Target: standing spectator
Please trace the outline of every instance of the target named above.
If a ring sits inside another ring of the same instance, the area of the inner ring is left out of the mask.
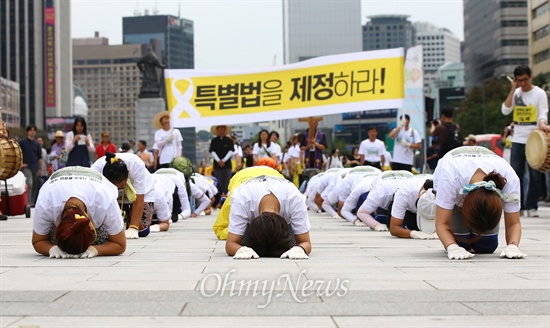
[[[29,195],[29,205],[34,206],[37,197],[39,186],[39,177],[43,174],[41,173],[42,161],[42,154],[40,144],[35,140],[36,132],[36,125],[29,125],[26,129],[27,137],[19,140],[19,144],[22,151],[23,161],[22,159],[21,171],[25,174]]]
[[[318,123],[316,120],[314,123],[315,131],[309,131],[309,127],[307,130],[303,138],[302,138],[300,146],[301,150],[305,152],[304,159],[304,169],[310,168],[314,168],[321,169],[323,162],[323,152],[327,147],[327,142],[325,134],[318,129]],[[311,136],[312,133],[315,133],[315,136]]]
[[[110,136],[109,132],[105,131],[101,133],[101,141],[97,146],[95,150],[95,159],[94,161],[101,157],[105,156],[105,153],[108,152],[116,153],[117,152],[116,147],[110,140]]]
[[[242,166],[249,167],[253,167],[254,165],[254,161],[252,151],[252,149],[250,145],[248,145],[244,147],[243,152],[244,165]]]
[[[66,166],[77,166],[90,167],[90,152],[94,151],[95,149],[91,135],[87,131],[87,125],[85,119],[82,117],[76,117],[71,131],[67,133],[65,147],[68,154]]]
[[[359,152],[358,154],[359,148],[354,146],[350,154],[346,155],[346,165],[347,165],[352,168],[360,165],[360,157]]]
[[[462,145],[463,144],[456,144],[455,140],[451,139],[451,136],[459,134],[459,129],[458,125],[454,124],[452,118],[453,114],[453,110],[449,108],[444,108],[441,113],[441,121],[437,120],[433,120],[431,123],[430,134],[437,139],[439,146],[439,154],[440,158],[443,158],[445,154],[449,151]]]
[[[154,157],[152,153],[147,150],[147,144],[145,140],[139,140],[138,143],[138,149],[137,156],[141,158],[145,164],[146,168],[151,172],[153,172],[154,164]]]
[[[133,153],[135,153],[134,149],[135,145],[136,144],[135,139],[131,138],[128,140],[130,147],[130,148],[128,152]]]
[[[268,130],[262,129],[258,135],[258,141],[253,145],[253,149],[254,161],[255,163],[261,158],[267,157],[272,158],[277,162],[277,150],[273,142],[272,143],[270,139]]]
[[[279,133],[276,131],[271,131],[269,135],[270,140],[272,144],[272,146],[277,157],[276,160],[278,166],[281,162],[282,158],[282,154],[281,147],[278,142],[279,138]]]
[[[381,166],[381,162],[384,162],[385,145],[382,141],[377,139],[377,131],[376,127],[372,126],[368,128],[368,134],[369,138],[361,142],[358,153],[360,156],[360,165],[366,165],[375,167],[383,171],[385,170]]]
[[[328,161],[328,165],[327,169],[336,168],[343,168],[342,160],[341,159],[340,152],[338,148],[334,148],[331,152],[331,155]]]
[[[389,137],[396,140],[394,145],[392,170],[401,170],[412,171],[415,150],[421,149],[421,137],[417,131],[409,127],[410,123],[410,117],[407,113],[399,117],[400,123],[389,133]]]
[[[438,142],[436,139],[432,139],[431,145],[428,149],[427,148],[426,161],[430,170],[430,174],[434,172],[440,158],[438,150]]]
[[[234,152],[233,154],[235,161],[236,166],[234,171],[237,172],[243,168],[243,151],[239,143],[238,144],[237,135],[233,132],[229,135],[234,145]]]
[[[509,115],[513,110],[514,132],[511,149],[511,165],[520,179],[521,210],[526,210],[529,217],[538,217],[538,201],[541,187],[542,173],[528,166],[527,167],[529,174],[529,186],[526,199],[524,196],[523,181],[526,161],[525,150],[526,142],[530,133],[538,127],[544,132],[550,132],[550,127],[548,124],[548,99],[545,91],[531,83],[532,76],[531,69],[527,66],[517,66],[514,71],[514,78],[511,82],[511,88],[510,92],[502,106],[501,110],[504,115]]]
[[[48,178],[48,168],[47,170],[48,164],[48,154],[45,148],[44,147],[44,143],[43,138],[39,137],[36,138],[36,139],[40,146],[41,150],[41,169],[40,171],[41,173],[39,177],[39,189],[45,183]]]
[[[153,147],[154,153],[154,166],[155,170],[162,168],[169,168],[172,160],[177,157],[182,156],[182,137],[179,130],[171,128],[169,112],[166,110],[155,115],[152,122],[155,129],[154,139],[155,143]]]
[[[55,134],[55,143],[52,145],[49,156],[49,160],[52,165],[52,173],[64,167],[65,167],[65,163],[61,161],[65,151],[64,135],[62,131],[58,130]]]
[[[230,132],[232,127],[224,125],[211,126],[211,133],[217,136],[211,140],[210,148],[209,150],[214,161],[213,166],[213,173],[218,182],[218,189],[221,197],[225,197],[227,194],[229,181],[231,177],[232,168],[231,159],[234,149],[233,141],[225,135]]]
[[[129,142],[128,141],[124,141],[126,142],[123,142],[120,149],[119,150],[120,153],[130,153],[130,149],[131,147]]]

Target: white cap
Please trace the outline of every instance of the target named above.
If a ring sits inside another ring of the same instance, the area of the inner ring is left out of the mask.
[[[426,192],[422,194],[418,201],[417,208],[417,224],[420,231],[427,233],[432,233],[436,231],[435,224],[435,212],[436,208],[435,201],[435,195],[432,188],[429,188]]]

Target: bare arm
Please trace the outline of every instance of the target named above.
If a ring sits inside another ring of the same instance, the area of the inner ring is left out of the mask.
[[[234,256],[237,251],[242,247],[241,243],[243,237],[232,233],[228,233],[226,244],[225,246],[226,252],[229,256]]]
[[[131,216],[130,225],[133,225],[139,227],[141,222],[141,219],[143,215],[144,205],[144,194],[138,194],[136,195],[136,199],[137,200],[132,203],[132,212]]]
[[[402,227],[403,221],[402,219],[399,219],[393,216],[391,217],[390,226],[390,231],[391,235],[401,238],[410,238],[410,236],[411,230],[406,229]]]
[[[513,244],[518,246],[521,238],[521,225],[519,212],[509,213],[504,212],[506,240],[507,244]]]
[[[456,239],[455,241],[454,235],[451,229],[452,210],[448,210],[440,207],[441,206],[436,206],[436,218],[435,222],[437,234],[445,249],[452,244],[456,244]]]
[[[305,232],[307,233],[300,234],[296,234],[295,237],[296,242],[296,246],[300,246],[304,248],[305,252],[309,255],[311,252],[311,243],[310,239],[309,232]]]
[[[94,246],[98,252],[98,256],[107,256],[120,255],[125,251],[126,247],[126,241],[125,230],[120,230],[122,231],[115,235],[108,235],[108,239],[105,243],[98,245],[94,245]]]
[[[49,250],[55,245],[51,243],[48,235],[41,235],[33,231],[32,239],[32,243],[33,247],[37,253],[47,256],[49,256]]]
[[[359,163],[361,166],[364,165],[364,155],[360,155],[360,158]]]

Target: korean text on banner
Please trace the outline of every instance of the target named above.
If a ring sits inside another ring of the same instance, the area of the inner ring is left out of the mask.
[[[171,113],[172,124],[176,127],[185,127],[213,125],[223,123],[232,124],[284,119],[358,111],[402,107],[404,97],[403,62],[403,49],[385,50],[320,57],[294,64],[268,69],[233,72],[189,70],[165,70],[168,109]]]

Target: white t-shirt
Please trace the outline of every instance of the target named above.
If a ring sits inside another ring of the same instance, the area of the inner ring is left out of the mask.
[[[358,150],[359,155],[364,155],[364,160],[370,162],[381,162],[381,157],[386,151],[384,143],[380,140],[376,139],[372,143],[369,139],[365,139],[367,140],[362,141]]]
[[[146,168],[141,158],[134,154],[128,153],[116,153],[115,155],[125,163],[129,172],[129,178],[137,194],[144,194],[144,202],[155,202],[154,187],[154,182],[149,172]],[[91,168],[103,174],[103,169],[106,164],[106,157],[104,156],[95,161],[91,167]]]
[[[153,149],[159,150],[159,154],[158,161],[159,164],[165,164],[170,163],[173,159],[179,155],[181,150],[177,149],[178,142],[182,143],[182,137],[180,131],[176,129],[171,129],[167,131],[163,129],[158,129],[160,130],[155,131],[154,137],[155,143]],[[158,146],[158,143],[167,139],[170,135],[174,135],[172,141],[167,143],[161,147]]]
[[[279,144],[274,142],[271,142],[271,146],[272,146],[276,155],[278,159],[278,164],[281,160],[282,154],[282,152],[281,148]]]
[[[384,168],[391,165],[389,164],[392,163],[392,157],[391,153],[386,150],[384,154],[384,163],[382,164]]]
[[[191,210],[187,193],[185,182],[185,177],[183,173],[175,169],[171,168],[163,168],[156,171],[154,175],[163,175],[169,178],[175,185],[178,189],[178,196],[180,200],[181,206],[180,208],[182,212],[183,217],[189,217],[191,213]]]
[[[204,176],[201,175],[195,172],[192,176],[193,179],[195,184],[202,192],[206,194],[208,192],[209,196],[212,197],[218,193],[218,190],[214,184],[213,181]]]
[[[456,204],[461,207],[466,195],[459,195],[460,189],[470,183],[471,178],[478,168],[488,174],[494,170],[504,177],[508,181],[502,191],[504,193],[514,193],[519,196],[520,194],[520,188],[519,179],[512,167],[501,157],[484,147],[474,146],[464,146],[455,149],[449,152],[439,161],[433,176],[434,184],[434,190],[436,190],[436,205],[448,210],[452,210]],[[505,213],[513,213],[520,211],[520,202],[503,203],[503,208]]]
[[[234,150],[232,156],[235,160],[237,155],[241,157],[242,160],[243,154],[242,147],[240,145],[236,144],[234,144]]]
[[[338,190],[337,186],[342,182],[342,180],[350,169],[340,168],[335,174],[331,174],[327,181],[327,186],[321,195],[324,201],[326,201],[331,204],[337,203]]]
[[[401,143],[402,140],[405,140],[411,144],[416,144],[421,142],[421,138],[419,133],[415,130],[410,127],[408,131],[403,128],[399,130],[395,139],[393,154],[393,162],[408,165],[412,165],[414,160],[414,150],[409,147],[404,147]]]
[[[53,173],[51,176],[41,188],[36,204],[33,219],[33,230],[40,235],[47,235],[50,229],[51,224],[58,225],[60,221],[62,212],[69,198],[74,197],[80,200],[85,204],[87,213],[96,229],[103,226],[109,235],[115,235],[119,233],[124,229],[121,210],[117,201],[118,193],[117,188],[98,172],[89,168],[75,166],[60,169]]]
[[[526,144],[529,135],[538,125],[541,120],[548,122],[548,113],[549,107],[546,92],[537,86],[535,86],[528,92],[523,92],[520,87],[515,90],[512,100],[512,106],[509,108],[502,104],[501,110],[504,115],[507,115],[514,111],[513,115],[514,125],[514,132],[512,141],[515,143]]]
[[[367,198],[361,206],[369,213],[373,212],[379,207],[387,210],[394,194],[395,194],[397,190],[412,174],[410,176],[398,174],[396,175],[381,174],[373,181],[372,186]],[[401,171],[388,171],[391,172],[403,172]]]
[[[173,198],[172,196],[175,188],[175,184],[171,180],[170,178],[165,175],[161,174],[153,174],[152,176],[155,181],[155,195],[154,214],[156,214],[159,221],[163,222],[168,221],[171,217],[173,202]]]
[[[253,155],[257,155],[258,159],[263,158],[272,158],[272,156],[277,154],[276,152],[275,143],[271,143],[269,147],[268,148],[266,144],[261,145],[260,147],[258,143],[255,143],[253,147],[253,152],[252,150]],[[268,154],[269,151],[269,156]]]
[[[298,160],[301,156],[299,155],[301,154],[300,145],[298,144],[289,148],[289,153],[292,158],[298,158]]]
[[[358,166],[351,169],[346,176],[341,182],[338,187],[338,197],[339,201],[343,202],[347,199],[355,185],[357,185],[365,174],[373,175],[377,175],[381,172],[379,169],[369,166]]]
[[[421,174],[423,175],[418,175],[408,178],[399,188],[396,192],[394,197],[394,201],[391,213],[391,216],[403,220],[405,217],[406,210],[413,213],[417,212],[416,204],[420,190],[423,186],[426,180],[432,178],[432,175],[426,174]]]
[[[295,234],[302,234],[310,231],[310,225],[305,198],[295,186],[290,181],[276,177],[266,176],[262,176],[253,178],[242,184],[232,192],[239,197],[231,197],[231,208],[230,212],[228,232],[241,236],[244,235],[247,225],[250,221],[260,215],[259,210],[259,205],[262,198],[271,193],[279,200],[280,208],[279,215],[283,217],[287,223],[291,225]]]
[[[309,180],[307,184],[305,193],[304,194],[308,197],[315,197],[317,193],[317,187],[321,179],[324,174],[324,171],[320,173],[315,175]]]
[[[342,216],[349,221],[352,222],[357,218],[351,213],[357,206],[357,203],[361,195],[367,192],[371,189],[372,183],[380,174],[365,173],[363,177],[358,181],[345,201],[341,211]]]
[[[337,175],[340,169],[330,169],[326,171],[325,172],[325,173],[321,178],[317,186],[317,194],[318,192],[321,196],[327,187],[328,187],[329,183],[333,177]]]

